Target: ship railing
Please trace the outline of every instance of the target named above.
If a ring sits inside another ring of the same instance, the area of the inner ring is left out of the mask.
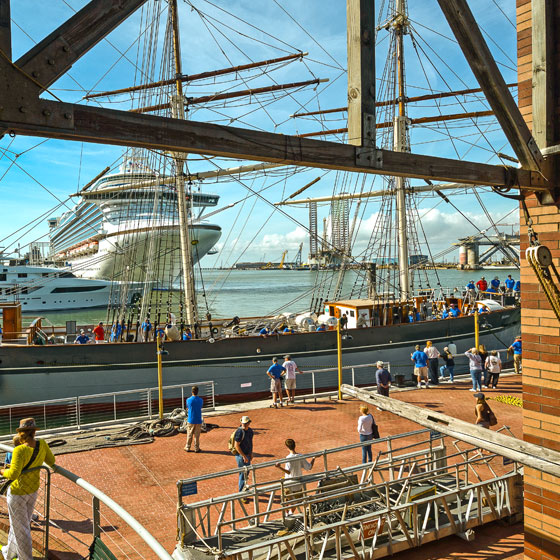
[[[158,416],[158,387],[105,393],[74,397],[0,406],[0,435],[14,434],[21,418],[34,417],[41,423],[42,429],[51,433],[71,429],[82,429],[95,426],[116,424],[124,422],[149,420]],[[202,381],[186,384],[163,386],[164,414],[168,414],[177,408],[184,408],[186,399],[191,395],[191,388],[195,385],[199,387],[199,395],[204,401],[203,413],[215,410],[215,390],[213,381]]]
[[[83,558],[87,557],[124,558],[130,559],[157,558],[161,560],[171,560],[171,556],[150,532],[125,509],[98,488],[74,473],[56,464],[52,469],[43,466],[31,470],[40,472],[40,483],[30,524],[34,559],[40,558],[61,557],[67,555]],[[7,536],[11,520],[10,516],[22,515],[21,524],[28,524],[27,513],[13,507],[9,512],[6,495],[1,495],[0,500],[0,530]],[[12,446],[0,444],[0,451],[13,451]],[[149,547],[151,554],[146,554],[145,547]],[[134,537],[132,532],[136,533],[141,541]],[[1,544],[7,546],[5,539]],[[100,556],[99,551],[106,553]]]
[[[278,459],[240,468],[178,480],[178,548],[174,556],[188,558],[201,550],[211,551],[217,557],[293,558],[305,552],[307,557],[333,558],[328,549],[336,548],[336,558],[346,558],[345,551],[355,558],[376,558],[453,534],[467,536],[474,526],[504,518],[512,518],[522,511],[521,475],[519,465],[494,454],[485,455],[480,448],[458,443],[437,431],[418,430],[402,434],[301,455],[298,460],[316,459],[314,469],[297,480],[294,490],[294,479],[279,479],[278,466],[285,466],[286,459]],[[217,497],[212,489],[226,486],[239,472],[246,475],[247,485],[243,491]],[[372,461],[357,465],[360,448],[372,445]]]

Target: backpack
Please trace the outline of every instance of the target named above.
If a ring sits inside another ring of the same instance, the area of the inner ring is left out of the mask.
[[[239,428],[236,428],[232,433],[228,441],[228,448],[230,452],[234,455],[238,455],[238,452],[235,446],[235,436]],[[245,430],[242,430],[242,436],[241,441],[243,441],[245,434]]]

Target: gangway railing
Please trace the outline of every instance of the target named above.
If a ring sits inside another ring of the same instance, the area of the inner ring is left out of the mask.
[[[40,558],[49,558],[49,536],[52,528],[61,528],[51,518],[53,497],[58,493],[53,481],[56,475],[69,481],[76,486],[81,488],[91,496],[92,504],[92,514],[89,520],[92,528],[91,539],[91,546],[105,532],[100,523],[100,504],[103,504],[140,537],[141,541],[161,560],[172,560],[171,556],[152,534],[127,511],[98,488],[84,479],[57,464],[51,469],[44,465],[38,469],[42,473],[40,491],[40,495],[35,507],[35,515],[41,515],[40,524],[33,528],[41,527],[42,539],[42,549],[38,550],[38,542],[36,537],[33,542],[34,551],[40,554]],[[0,501],[0,509],[7,513],[5,496],[1,496]],[[12,451],[13,447],[0,443],[0,451]],[[83,550],[78,551],[83,557]],[[145,558],[144,554],[138,557]],[[65,493],[59,491],[58,495]],[[130,554],[125,555],[130,559]],[[38,557],[34,553],[34,558]]]
[[[178,542],[174,558],[194,559],[204,554],[216,558],[294,558],[300,555],[317,560],[332,558],[375,558],[398,552],[453,534],[471,540],[473,527],[499,519],[516,519],[522,510],[522,480],[517,464],[505,462],[497,454],[483,455],[477,447],[458,448],[448,453],[445,436],[435,431],[420,430],[376,440],[303,455],[297,459],[315,458],[323,463],[323,470],[294,480],[278,479],[274,467],[288,461],[283,459],[178,481]],[[229,477],[245,471],[251,481],[247,491],[190,502],[198,494],[210,496],[209,487],[219,487],[222,477]],[[357,465],[348,460],[361,446],[374,444],[373,462]],[[344,463],[352,465],[342,468],[337,465]]]

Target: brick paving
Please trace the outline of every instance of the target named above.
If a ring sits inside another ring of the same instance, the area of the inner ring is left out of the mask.
[[[288,437],[295,439],[300,452],[311,452],[345,445],[358,441],[356,430],[359,402],[354,400],[323,400],[318,402],[299,403],[290,408],[270,409],[267,403],[251,403],[245,408],[239,405],[234,413],[214,415],[205,419],[218,427],[201,436],[202,453],[185,453],[185,435],[157,439],[151,444],[101,449],[57,456],[58,463],[96,486],[124,507],[158,539],[169,552],[174,549],[176,529],[177,479],[235,468],[237,464],[227,448],[227,440],[244,412],[250,416],[255,433],[255,464],[287,455],[284,440]],[[468,543],[454,536],[425,546],[414,552],[416,558],[474,558],[479,559],[522,558],[522,523],[507,528],[495,523],[476,530],[476,541]],[[71,534],[64,537],[65,544],[82,555],[91,541],[91,499],[89,495],[66,480],[54,475],[52,520]],[[393,391],[391,397],[453,416],[470,422],[474,421],[474,400],[467,381],[418,390]],[[102,504],[103,537],[109,547],[133,557],[135,548],[145,557],[154,557],[134,534]],[[420,429],[417,424],[389,413],[373,410],[382,437]],[[522,412],[520,408],[494,401],[489,401],[498,418],[498,426],[506,424],[517,438],[522,436]],[[234,493],[237,489],[236,475],[200,484],[196,501],[208,497]],[[520,396],[521,388],[519,375],[501,378],[499,390],[486,390],[487,397],[506,394]],[[337,457],[336,465],[347,466],[361,462],[361,451],[357,449]],[[62,551],[55,538],[62,535],[54,529],[52,548],[60,550],[58,557],[64,560],[78,558],[77,554]],[[274,474],[264,475],[259,471],[260,480]]]

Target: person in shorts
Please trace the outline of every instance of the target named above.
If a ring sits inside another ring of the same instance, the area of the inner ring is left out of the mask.
[[[413,361],[415,366],[414,369],[414,373],[417,378],[418,383],[416,387],[421,388],[423,379],[425,382],[425,387],[429,389],[428,372],[428,357],[426,353],[422,351],[420,345],[415,345],[415,352],[411,354],[411,361]]]
[[[284,362],[282,365],[285,369],[286,373],[285,378],[285,386],[286,392],[287,404],[295,402],[296,378],[296,374],[299,373],[299,374],[303,373],[298,367],[296,363],[292,360],[290,355],[286,355],[284,358]]]
[[[278,360],[275,356],[272,360],[272,364],[267,371],[267,375],[271,378],[270,389],[271,394],[272,392],[273,402],[270,406],[272,408],[278,408],[278,399],[281,407],[283,406],[282,393],[282,377],[286,370],[284,367],[278,364]]]

